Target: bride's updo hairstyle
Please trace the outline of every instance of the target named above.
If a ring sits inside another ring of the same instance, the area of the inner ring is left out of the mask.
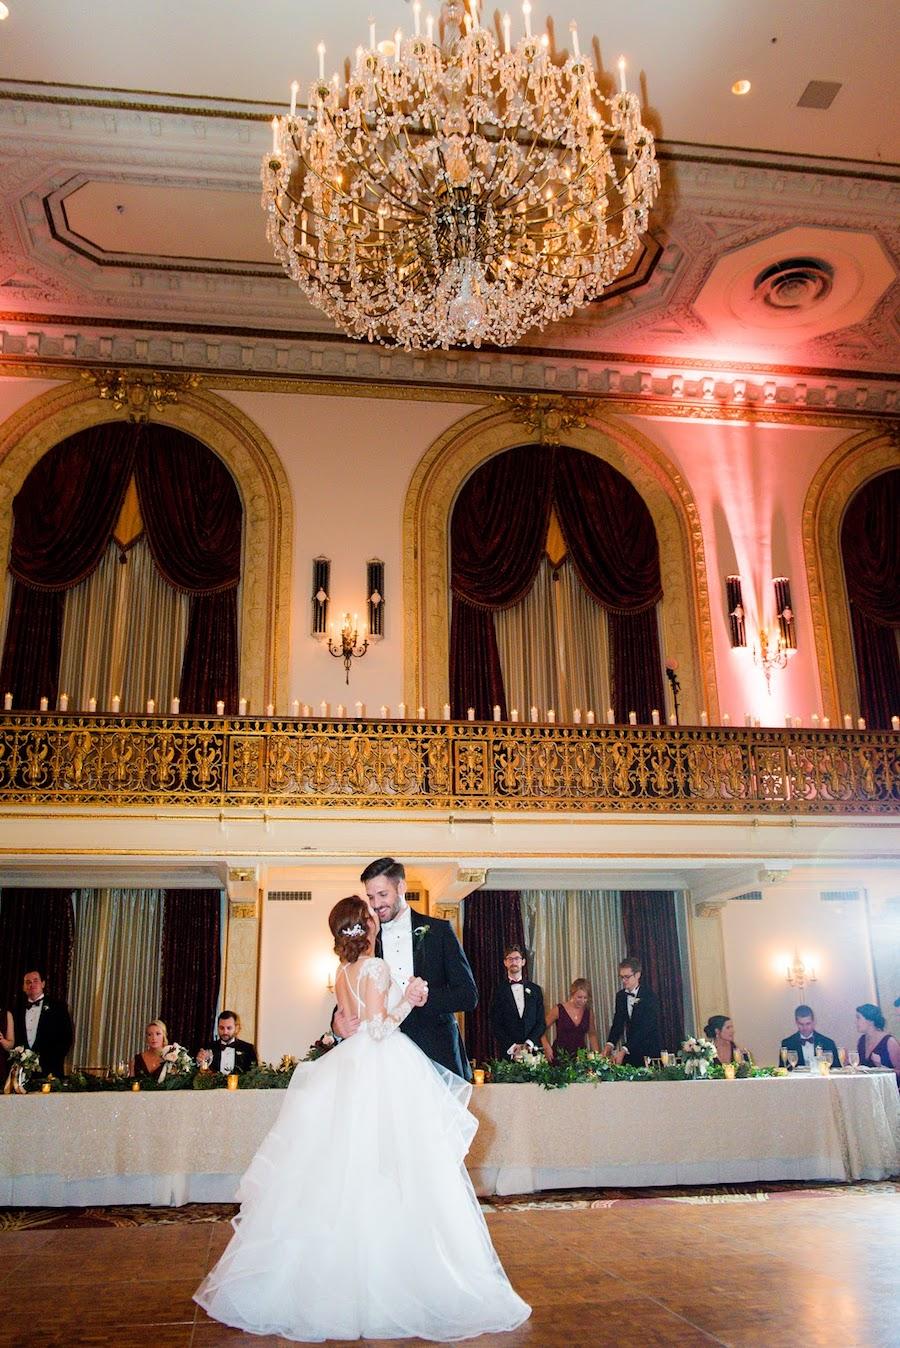
[[[340,900],[331,911],[329,918],[329,926],[334,938],[334,950],[340,960],[354,964],[369,946],[369,935],[368,922],[371,914],[365,901],[354,895]]]

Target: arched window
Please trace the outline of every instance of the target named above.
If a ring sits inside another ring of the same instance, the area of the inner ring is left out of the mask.
[[[521,708],[552,705],[568,717],[575,707],[613,708],[621,722],[634,710],[640,722],[650,722],[652,709],[664,708],[657,606],[662,596],[658,546],[653,521],[642,498],[621,473],[604,460],[573,447],[532,445],[511,449],[495,456],[473,473],[459,493],[451,521],[451,594],[450,684],[454,715],[464,717],[471,706],[479,717],[489,718],[494,705],[507,715],[514,692]]]
[[[36,708],[43,696],[55,707],[60,690],[70,694],[75,709],[94,696],[103,711],[118,694],[122,711],[140,711],[150,697],[165,711],[171,696],[179,696],[183,712],[212,712],[220,699],[230,712],[237,709],[238,663],[237,601],[241,575],[242,509],[237,487],[221,459],[194,437],[166,425],[108,423],[77,432],[45,454],[30,472],[14,502],[14,525],[9,565],[11,584],[0,684],[18,707]]]
[[[890,729],[892,715],[900,714],[900,540],[900,469],[894,469],[869,480],[854,496],[846,509],[841,529],[841,550],[850,614],[860,711],[870,728]]]

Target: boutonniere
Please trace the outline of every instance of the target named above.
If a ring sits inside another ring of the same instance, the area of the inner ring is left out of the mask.
[[[424,924],[414,928],[413,934],[417,939],[421,941],[430,929],[430,924]]]
[[[524,990],[525,995],[527,996],[531,995],[531,991],[532,991],[530,987],[526,986]]]

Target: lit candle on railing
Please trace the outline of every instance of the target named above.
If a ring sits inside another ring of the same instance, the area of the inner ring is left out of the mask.
[[[677,715],[673,712],[669,714],[668,721],[669,726],[677,726],[678,722]]]
[[[536,723],[538,720],[538,709],[536,706],[532,705],[530,709],[530,715],[532,723]]]
[[[492,711],[493,711],[493,719],[495,722],[499,722],[501,718],[501,710],[500,705],[494,704]]]
[[[607,724],[611,725],[615,725],[615,717],[613,708],[608,708],[606,716]]]
[[[380,718],[384,720],[388,719],[389,715],[389,709],[387,705],[382,705],[380,709]]]
[[[146,711],[148,715],[154,715],[156,710],[156,704],[154,699],[148,699],[146,705]],[[224,706],[223,704],[222,710],[224,710]]]
[[[517,708],[512,708],[510,713],[510,717],[511,721],[515,723],[519,721],[519,713]]]
[[[417,710],[417,718],[420,720],[424,720],[426,717],[426,710],[424,706],[419,706]]]
[[[658,709],[652,709],[651,714],[651,723],[654,725],[660,725],[660,714]]]
[[[90,697],[88,700],[88,704],[87,709],[89,713],[95,713],[97,708],[97,701],[95,697]]]
[[[700,714],[700,722],[701,726],[709,726],[709,721],[708,713],[704,708]]]
[[[575,725],[581,724],[581,712],[580,708],[575,708],[573,714],[573,721]]]
[[[552,724],[555,723],[556,718],[555,709],[549,708],[547,712],[547,721]]]
[[[592,708],[587,711],[587,724],[592,725],[595,723],[595,714]]]
[[[295,699],[291,703],[291,715],[294,717],[298,717],[300,713],[300,704],[299,700]]]
[[[852,730],[852,718],[850,714],[844,714],[843,719],[843,725],[845,730]]]
[[[9,711],[12,709],[13,701],[11,693],[7,692],[4,696],[4,710]]]
[[[637,723],[636,712],[630,710],[629,715],[629,724],[634,727]]]
[[[320,716],[325,719],[328,715],[329,709],[329,704],[325,701],[320,702]]]
[[[726,727],[731,725],[731,719],[729,713],[725,712],[722,717],[722,725]]]
[[[361,701],[357,701],[355,705],[355,712],[357,719],[362,718],[363,714],[363,704]]]
[[[312,710],[310,704],[303,704],[301,710],[300,714],[304,717],[310,717]]]
[[[67,712],[68,708],[69,697],[67,693],[64,692],[59,695],[59,710],[62,712]]]
[[[42,712],[47,712],[49,709],[49,702],[48,697],[44,696],[39,699],[39,710]]]
[[[621,94],[627,93],[626,70],[626,63],[624,55],[620,55],[617,62],[619,85],[619,90]]]
[[[172,697],[170,705],[170,713],[177,716],[180,712],[180,697]]]
[[[337,718],[340,719],[344,718],[345,714],[345,708],[344,704],[338,704],[337,709]]]
[[[752,727],[753,719],[751,712],[745,712],[744,723],[745,727]]]
[[[224,700],[218,699],[216,705],[216,712],[219,716],[224,715],[225,709],[225,705]]]
[[[120,696],[117,694],[111,698],[111,711],[113,715],[118,715],[120,711],[121,701]]]
[[[406,703],[402,702],[398,704],[398,719],[406,719],[407,711]]]
[[[894,715],[891,718],[891,724],[892,730],[896,731],[900,731],[900,716]]]
[[[451,715],[451,709],[450,704],[444,704],[442,710],[442,715],[444,720],[449,720]]]
[[[239,716],[244,717],[247,715],[247,699],[242,696],[239,700]]]
[[[274,704],[270,703],[266,707],[266,714],[268,718],[274,718],[275,709]]]
[[[467,709],[467,717],[468,721],[473,722],[475,719],[475,710],[472,706]]]
[[[792,719],[792,727],[799,729],[801,726],[801,718],[798,716],[794,716]]]
[[[823,715],[822,720],[822,729],[830,729],[831,725],[830,717]]]
[[[818,713],[814,712],[811,715],[811,726],[814,730],[819,728],[819,718]]]
[[[862,731],[866,729],[866,723],[865,718],[859,717],[857,721],[857,729]]]
[[[785,724],[786,728],[791,728],[792,722],[792,717],[788,714],[785,718]]]

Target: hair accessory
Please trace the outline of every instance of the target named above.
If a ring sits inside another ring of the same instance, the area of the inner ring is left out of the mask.
[[[364,934],[364,929],[359,923],[355,923],[352,927],[346,927],[341,929],[341,935],[348,937],[357,937]]]

